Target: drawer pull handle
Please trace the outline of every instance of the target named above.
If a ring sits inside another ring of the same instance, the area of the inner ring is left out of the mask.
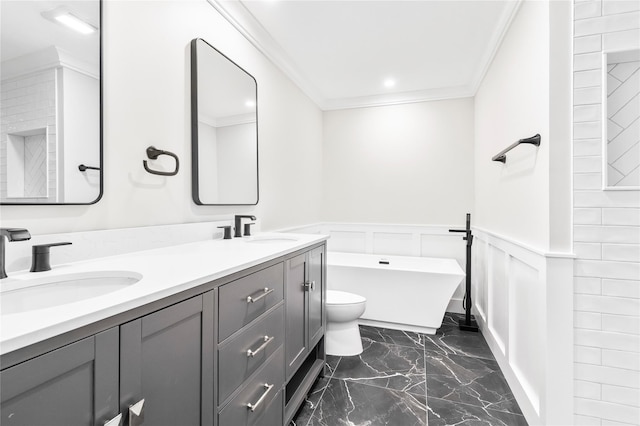
[[[274,384],[270,385],[266,383],[263,386],[265,390],[264,392],[255,404],[247,403],[246,405],[248,409],[252,412],[254,412],[263,401],[274,386]]]
[[[247,303],[254,303],[260,300],[268,295],[274,291],[274,289],[270,289],[266,286],[263,290],[263,293],[256,297],[248,296],[246,299]]]
[[[274,336],[268,337],[270,336],[265,335],[263,339],[263,343],[254,351],[250,349],[247,350],[247,357],[253,357],[259,353],[266,348],[269,343],[274,339]]]

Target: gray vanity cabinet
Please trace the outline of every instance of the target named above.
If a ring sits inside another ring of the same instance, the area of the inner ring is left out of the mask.
[[[307,292],[306,291],[306,254],[302,254],[285,261],[286,315],[286,323],[285,327],[286,335],[285,339],[286,357],[286,375],[288,379],[294,373],[304,360],[304,356],[308,349],[307,342],[307,322],[305,305]]]
[[[305,360],[311,348],[315,346],[323,335],[325,318],[323,277],[324,271],[324,246],[287,260],[285,264],[286,297],[286,372],[288,380],[295,373]]]
[[[43,426],[65,426],[74,425],[101,426],[119,413],[118,400],[118,326],[83,339],[6,369],[0,372],[0,386],[1,412],[0,423],[4,426],[16,425]]]
[[[168,426],[213,425],[213,339],[214,291],[186,300],[120,326],[120,408],[128,424],[141,424],[157,426]],[[141,418],[132,413],[129,407],[143,400]]]
[[[326,299],[324,284],[325,264],[325,252],[324,247],[320,247],[313,250],[308,253],[308,280],[310,287],[308,293],[309,347],[315,346],[324,334],[324,328],[326,321],[326,316],[324,300]]]
[[[67,335],[56,336],[49,346],[27,347],[20,352],[3,355],[2,362],[7,367],[0,371],[0,423],[4,426],[134,426],[274,426],[288,424],[324,367],[325,291],[325,243],[238,272],[232,276],[208,283],[184,296],[177,294],[76,330]]]

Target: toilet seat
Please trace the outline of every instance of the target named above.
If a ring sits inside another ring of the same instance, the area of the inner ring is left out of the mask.
[[[366,298],[362,296],[347,292],[335,290],[327,290],[326,301],[327,305],[343,305],[360,304],[366,302]]]

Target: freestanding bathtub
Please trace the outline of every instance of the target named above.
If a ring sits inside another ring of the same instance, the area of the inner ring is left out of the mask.
[[[336,252],[329,251],[327,257],[327,289],[346,291],[364,296],[367,300],[366,310],[358,322],[362,324],[434,334],[441,325],[445,311],[453,294],[465,275],[456,260],[450,259],[360,254]]]

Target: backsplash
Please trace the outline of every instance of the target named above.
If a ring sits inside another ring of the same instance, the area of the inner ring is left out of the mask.
[[[218,226],[232,225],[233,219],[221,220],[222,221],[139,227],[69,233],[38,235],[33,235],[30,241],[6,243],[6,269],[8,273],[29,269],[31,265],[31,246],[38,244],[67,241],[73,244],[68,246],[58,247],[51,250],[51,261],[53,268],[57,264],[63,264],[140,251],[205,240],[222,239],[222,230]],[[252,231],[259,232],[259,220]]]

